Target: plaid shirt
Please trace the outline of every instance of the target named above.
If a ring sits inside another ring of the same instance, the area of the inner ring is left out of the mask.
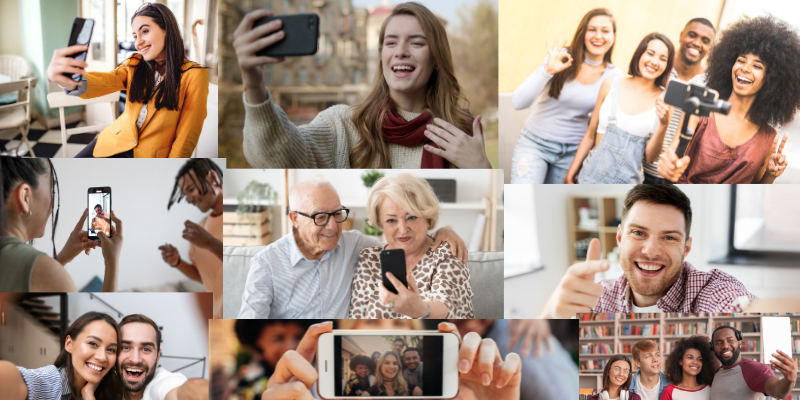
[[[679,313],[720,312],[740,312],[757,297],[746,290],[745,286],[734,277],[717,269],[706,272],[698,271],[689,262],[684,262],[681,273],[666,295],[658,300],[657,305],[662,312]],[[591,309],[591,313],[632,313],[631,292],[626,276],[623,275],[616,279],[605,279],[600,282],[605,289],[596,306]]]

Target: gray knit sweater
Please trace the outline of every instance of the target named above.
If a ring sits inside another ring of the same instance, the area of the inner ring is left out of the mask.
[[[290,122],[284,111],[273,102],[269,93],[266,102],[255,105],[249,104],[244,97],[245,117],[243,150],[248,163],[254,168],[350,168],[349,156],[352,148],[358,143],[359,135],[350,118],[352,109],[349,105],[335,105],[321,112],[308,125],[296,126]],[[388,143],[392,168],[409,169],[420,169],[423,151],[423,144],[408,148],[398,144]],[[413,113],[398,109],[398,113],[406,120],[416,118],[421,113]],[[372,168],[378,168],[377,159]]]

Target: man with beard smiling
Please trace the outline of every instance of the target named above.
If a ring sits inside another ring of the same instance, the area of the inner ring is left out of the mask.
[[[420,355],[418,349],[413,347],[408,347],[403,354],[403,363],[405,366],[402,373],[403,378],[408,382],[419,387],[424,391],[423,384],[423,362],[420,361]]]
[[[124,400],[192,400],[208,398],[208,381],[204,379],[196,379],[188,380],[183,374],[170,372],[157,366],[161,355],[161,333],[154,321],[142,314],[134,314],[124,317],[119,323],[121,342],[117,359],[118,375],[125,390]]]
[[[680,47],[674,61],[673,69],[670,74],[670,80],[680,80],[701,86],[706,86],[706,67],[701,63],[712,47],[716,33],[714,26],[710,21],[704,18],[694,18],[686,24],[679,37]],[[673,111],[665,136],[662,152],[666,150],[672,142],[675,134],[681,123],[682,109],[672,107]],[[663,178],[657,171],[658,161],[644,165],[645,184],[667,184],[671,182]]]
[[[778,369],[783,375],[784,379],[778,379],[770,368],[765,364],[749,359],[741,358],[740,350],[741,332],[730,326],[720,326],[713,331],[711,345],[715,355],[722,365],[715,374],[710,394],[710,399],[743,400],[764,400],[766,395],[778,399],[786,398],[790,393],[797,378],[798,362],[790,356],[779,350],[777,354],[772,354],[774,360],[770,362],[771,368]]]
[[[570,267],[545,306],[540,318],[572,318],[577,313],[658,313],[738,312],[756,298],[734,277],[716,269],[706,272],[698,270],[684,260],[692,245],[690,234],[692,215],[690,200],[680,189],[671,185],[652,185],[640,184],[631,189],[624,200],[622,218],[616,235],[623,275],[616,279],[606,279],[597,284],[594,279],[595,273],[608,270],[610,265],[607,260],[600,260],[600,241],[592,238],[587,255],[587,260]]]

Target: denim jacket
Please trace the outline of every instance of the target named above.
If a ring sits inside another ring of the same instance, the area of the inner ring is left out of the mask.
[[[631,380],[631,385],[628,391],[639,394],[639,390],[637,387],[638,382],[641,371],[635,372]],[[663,372],[659,372],[660,381],[659,383],[658,398],[660,399],[664,389],[669,385]]]

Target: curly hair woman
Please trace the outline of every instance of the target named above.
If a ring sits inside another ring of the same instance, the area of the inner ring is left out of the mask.
[[[603,386],[599,393],[592,396],[589,400],[641,400],[640,396],[633,392],[628,391],[631,384],[632,376],[632,363],[625,355],[614,355],[608,361],[604,369],[602,378]]]
[[[55,51],[47,72],[48,79],[63,88],[68,95],[89,99],[124,90],[128,93],[124,113],[77,154],[76,158],[108,157],[117,158],[143,157],[148,158],[159,157],[190,158],[199,139],[207,112],[207,99],[209,91],[209,73],[205,68],[185,58],[185,51],[177,20],[166,5],[146,3],[136,11],[131,20],[135,46],[139,53],[131,56],[115,70],[108,72],[84,72],[87,64],[67,55],[87,50],[86,46],[77,45]],[[76,82],[66,77],[62,73],[82,75],[81,81]]]
[[[688,126],[697,128],[683,158],[679,159],[675,153],[679,141],[674,139],[669,149],[660,155],[658,173],[671,181],[681,183],[771,183],[782,174],[788,164],[783,151],[788,135],[779,140],[775,127],[787,126],[800,109],[800,69],[796,68],[800,60],[800,37],[794,27],[770,15],[751,18],[745,17],[733,23],[721,34],[720,39],[708,56],[707,87],[717,90],[721,98],[732,103],[729,115],[715,114],[709,117],[691,117]]]
[[[355,372],[355,377],[349,380],[345,386],[343,396],[361,396],[371,385],[370,373],[374,370],[376,365],[374,361],[365,355],[357,355],[351,359],[349,366],[351,371]]]
[[[474,119],[464,107],[468,103],[456,79],[447,35],[443,25],[429,9],[415,2],[396,5],[381,27],[378,46],[380,60],[371,93],[356,106],[336,105],[319,113],[310,124],[295,127],[264,85],[263,66],[282,62],[283,58],[259,56],[255,54],[281,41],[286,35],[279,19],[253,28],[256,20],[273,15],[269,10],[257,10],[246,14],[235,33],[233,45],[236,51],[244,85],[245,124],[244,129],[244,154],[251,166],[263,168],[446,168],[452,165],[461,168],[492,168],[486,156],[479,116]]]
[[[710,389],[714,376],[714,355],[709,346],[710,341],[708,337],[700,335],[688,337],[677,341],[667,360],[665,374],[671,384],[666,387],[662,393],[661,400],[708,400],[710,396]]]

